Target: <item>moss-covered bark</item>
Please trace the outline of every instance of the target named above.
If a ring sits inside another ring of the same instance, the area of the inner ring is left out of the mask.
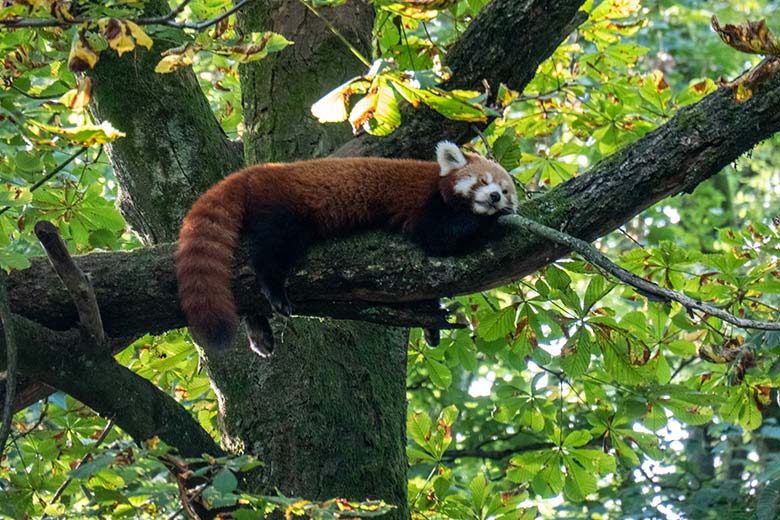
[[[309,319],[297,319],[288,326],[279,323],[281,341],[271,358],[261,359],[247,350],[224,357],[210,356],[207,367],[218,391],[226,443],[230,449],[254,453],[267,463],[249,479],[261,492],[273,493],[276,488],[286,495],[325,499],[338,496],[355,499],[380,498],[400,507],[390,518],[406,518],[405,397],[406,336],[405,330],[356,322]]]
[[[180,220],[194,200],[210,186],[227,174],[240,168],[243,164],[240,145],[229,141],[216,120],[192,70],[186,67],[169,74],[159,74],[154,71],[162,50],[175,45],[169,41],[157,41],[151,51],[138,47],[128,55],[120,57],[113,52],[104,52],[92,74],[96,81],[92,109],[98,119],[109,121],[128,136],[109,144],[107,149],[120,186],[119,206],[126,218],[147,244],[176,240]],[[155,0],[147,4],[148,14],[160,14],[167,11],[167,2]],[[168,35],[175,39],[177,31],[168,31]]]

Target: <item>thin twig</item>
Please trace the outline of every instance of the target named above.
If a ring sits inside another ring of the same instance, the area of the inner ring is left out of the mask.
[[[170,11],[166,14],[158,17],[150,17],[145,19],[147,24],[163,24],[175,19],[186,7],[192,0],[183,0],[177,7]]]
[[[492,148],[487,138],[483,132],[475,125],[471,125],[472,130],[476,133],[485,146],[487,158],[493,161],[496,161],[496,159]]]
[[[592,264],[600,267],[614,276],[622,282],[633,287],[644,296],[658,298],[665,301],[674,300],[690,310],[697,310],[718,318],[733,325],[746,329],[771,330],[780,330],[780,322],[769,322],[740,318],[724,310],[687,296],[671,289],[665,288],[638,276],[615,264],[586,241],[571,236],[518,215],[505,216],[503,222],[519,226],[525,230],[575,251]]]
[[[29,192],[33,192],[54,176],[61,171],[74,160],[89,148],[85,146],[80,149],[74,154],[60,164],[31,187]],[[0,209],[0,216],[7,211],[13,206],[7,206]]]
[[[185,29],[202,30],[217,24],[226,18],[227,18],[239,10],[252,1],[253,0],[242,0],[236,4],[230,9],[211,19],[199,23],[183,22],[183,23],[172,21],[165,22],[165,25],[177,28]]]
[[[7,279],[7,275],[4,271],[0,270],[0,320],[2,323],[4,335],[7,360],[6,365],[6,387],[5,400],[3,410],[2,424],[0,427],[0,460],[5,450],[5,445],[10,434],[13,414],[13,404],[15,399],[17,363],[17,345],[14,336],[11,312],[8,300],[6,283]]]
[[[200,22],[177,22],[175,19],[192,0],[185,0],[167,14],[159,16],[129,19],[137,25],[163,25],[183,29],[202,30],[218,23],[237,11],[253,0],[241,0],[230,9],[211,19]],[[10,18],[0,21],[0,25],[9,28],[34,28],[57,27],[67,27],[77,25],[98,23],[97,19],[75,17],[67,20]]]
[[[109,434],[114,424],[113,419],[110,419],[102,431],[95,443],[93,448],[98,448]],[[73,479],[71,476],[64,481],[56,491],[51,503],[52,504],[56,503],[64,492]],[[89,452],[82,457],[74,469],[76,469],[86,462],[91,456],[93,452]]]
[[[622,227],[621,226],[618,230],[618,231],[640,248],[644,249],[646,247],[643,245],[636,239],[632,236]]]

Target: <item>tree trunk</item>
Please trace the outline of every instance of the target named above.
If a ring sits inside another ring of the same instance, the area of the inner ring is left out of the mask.
[[[249,487],[274,495],[277,488],[284,495],[318,499],[345,497],[352,499],[383,499],[399,508],[386,518],[407,518],[406,499],[405,415],[406,411],[405,384],[407,334],[405,330],[357,322],[301,318],[286,327],[277,327],[277,347],[270,358],[261,359],[246,348],[220,356],[210,355],[208,361],[209,373],[218,395],[222,420],[223,442],[230,451],[253,453],[266,463],[249,478]]]
[[[209,355],[207,366],[219,398],[223,433],[228,449],[256,454],[265,464],[250,481],[254,491],[323,500],[338,497],[358,500],[381,499],[398,507],[388,518],[407,519],[406,491],[405,414],[406,330],[362,322],[295,318],[286,323],[275,322],[275,351],[268,360],[260,360],[242,344],[240,354]],[[288,51],[241,67],[245,131],[245,153],[248,163],[297,160],[329,154],[351,136],[346,125],[321,125],[311,116],[310,107],[321,96],[348,78],[365,72],[365,67],[323,22],[296,0],[286,0],[254,5],[238,16],[242,31],[276,31],[296,43]],[[364,2],[354,2],[336,9],[318,9],[361,52],[369,57],[373,12]]]
[[[132,57],[120,56],[113,52],[104,52],[92,73],[96,86],[91,107],[97,119],[110,122],[127,136],[106,146],[119,184],[119,206],[126,219],[149,245],[176,240],[181,219],[197,197],[227,174],[243,166],[240,144],[229,141],[216,120],[191,68],[186,67],[167,74],[158,74],[154,70],[162,51],[176,44],[167,41],[157,41],[150,52],[137,47]],[[167,2],[155,0],[147,4],[146,14],[157,15],[167,12]]]

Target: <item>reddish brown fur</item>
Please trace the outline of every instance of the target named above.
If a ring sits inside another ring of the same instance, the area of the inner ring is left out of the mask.
[[[231,290],[231,272],[234,251],[243,230],[253,230],[255,242],[271,244],[256,267],[260,288],[278,312],[289,312],[289,303],[284,292],[284,276],[300,253],[308,240],[327,237],[357,228],[390,226],[409,234],[430,254],[449,254],[480,230],[486,214],[515,206],[517,198],[510,176],[496,163],[475,155],[463,155],[453,143],[442,142],[437,148],[438,162],[373,158],[332,158],[290,163],[257,165],[232,174],[209,190],[197,200],[183,221],[176,258],[176,269],[181,303],[196,341],[210,347],[228,348],[232,343],[239,322]],[[502,201],[500,208],[488,199],[491,195]],[[286,237],[283,233],[299,233],[303,235]]]
[[[181,229],[176,257],[176,270],[181,304],[195,337],[234,336],[239,323],[230,285],[233,256],[243,224],[259,209],[265,206],[289,208],[316,225],[318,236],[329,236],[344,230],[387,223],[408,232],[428,197],[439,189],[439,166],[435,162],[373,158],[331,158],[302,162],[256,165],[230,175],[197,200],[185,218]]]

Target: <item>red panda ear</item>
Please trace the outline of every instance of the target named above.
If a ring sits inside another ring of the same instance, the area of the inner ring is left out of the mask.
[[[464,155],[456,144],[449,141],[442,141],[437,144],[436,149],[437,161],[440,167],[440,175],[443,176],[454,170],[466,166],[467,162]]]

